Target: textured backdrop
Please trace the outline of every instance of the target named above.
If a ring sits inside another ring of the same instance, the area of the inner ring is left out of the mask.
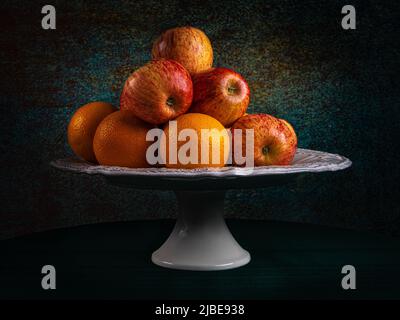
[[[57,9],[57,30],[41,30],[43,1],[1,1],[0,61],[1,65],[1,183],[0,237],[4,238],[49,228],[104,221],[175,217],[176,205],[173,193],[122,189],[105,184],[100,178],[63,173],[49,167],[49,161],[72,154],[66,142],[66,126],[73,112],[81,105],[94,100],[105,100],[117,105],[122,84],[131,72],[149,60],[152,41],[165,29],[176,26],[192,25],[203,29],[212,41],[216,65],[235,69],[248,80],[251,90],[250,112],[266,112],[289,120],[298,132],[300,146],[346,155],[353,161],[353,167],[345,172],[305,177],[287,186],[275,189],[240,190],[227,193],[226,212],[229,217],[285,220],[325,224],[400,235],[398,143],[399,135],[398,51],[397,5],[380,1],[350,1],[357,8],[357,30],[344,31],[341,27],[341,8],[349,1],[205,1],[135,1],[50,1]]]

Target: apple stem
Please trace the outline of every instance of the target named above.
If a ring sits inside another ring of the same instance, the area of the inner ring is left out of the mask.
[[[269,147],[268,146],[264,146],[262,150],[262,152],[265,156],[266,155],[269,153]]]
[[[169,97],[166,102],[166,104],[170,107],[174,106],[175,102],[175,99],[173,97]]]
[[[237,89],[236,87],[230,86],[228,88],[228,93],[231,94],[232,94],[236,93]]]

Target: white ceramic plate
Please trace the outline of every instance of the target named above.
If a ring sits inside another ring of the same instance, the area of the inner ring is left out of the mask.
[[[189,179],[205,177],[222,178],[244,176],[258,176],[282,174],[289,174],[307,172],[314,172],[335,171],[344,169],[351,166],[351,161],[343,156],[324,152],[306,149],[298,149],[292,164],[287,166],[263,166],[252,168],[233,167],[196,169],[178,169],[156,168],[132,168],[96,165],[76,158],[68,158],[56,160],[51,163],[54,167],[63,170],[91,174],[95,174],[107,176],[149,176],[167,178],[176,178]]]

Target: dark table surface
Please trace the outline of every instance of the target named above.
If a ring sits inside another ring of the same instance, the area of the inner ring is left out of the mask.
[[[170,270],[153,265],[150,260],[151,253],[160,246],[169,234],[174,224],[173,220],[159,220],[89,225],[49,231],[0,242],[0,298],[76,298],[171,299],[278,299],[285,298],[310,299],[333,298],[345,299],[372,298],[400,298],[400,238],[392,238],[369,233],[310,225],[264,221],[228,220],[228,224],[239,243],[251,253],[252,259],[248,266],[226,271],[201,272]],[[56,290],[42,290],[41,285],[41,267],[47,263],[56,267]],[[356,268],[357,290],[343,290],[341,286],[341,267],[349,264]]]

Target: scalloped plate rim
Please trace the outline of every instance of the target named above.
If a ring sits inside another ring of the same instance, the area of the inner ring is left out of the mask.
[[[336,171],[345,169],[351,166],[352,162],[347,158],[340,155],[319,151],[299,148],[296,155],[313,156],[325,157],[327,160],[318,160],[305,165],[297,164],[286,166],[261,166],[252,168],[240,167],[227,167],[215,169],[209,168],[203,169],[179,169],[157,168],[131,168],[112,166],[105,166],[93,164],[73,157],[55,160],[50,163],[54,167],[66,171],[71,171],[79,173],[84,173],[92,175],[115,176],[148,176],[164,178],[200,178],[204,177],[209,178],[222,178],[250,176],[256,176],[313,172]],[[328,160],[337,160],[330,164]]]

